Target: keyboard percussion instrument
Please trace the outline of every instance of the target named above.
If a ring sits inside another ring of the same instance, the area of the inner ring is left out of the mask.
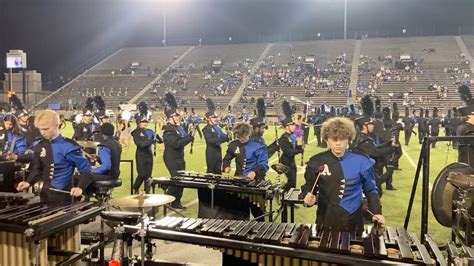
[[[59,263],[69,256],[80,253],[80,235],[79,224],[88,222],[95,218],[101,212],[102,208],[96,206],[94,202],[78,202],[66,204],[62,203],[58,204],[50,204],[38,203],[13,205],[0,209],[0,265],[49,265]]]
[[[178,186],[186,188],[201,189],[209,189],[212,193],[216,190],[237,194],[239,198],[246,199],[255,206],[264,208],[268,205],[271,213],[274,198],[279,199],[283,196],[285,183],[273,183],[267,180],[258,181],[249,179],[244,177],[238,177],[226,175],[221,175],[197,172],[189,171],[180,171],[178,176],[172,177],[167,177],[153,178],[149,181],[152,187],[157,186],[161,187]]]
[[[431,254],[442,254],[436,245],[428,245],[429,249],[421,243],[416,234],[408,233],[404,228],[388,227],[383,230],[368,227],[359,235],[354,228],[344,227],[319,226],[314,224],[286,223],[278,223],[235,220],[207,219],[179,217],[165,217],[155,221],[146,221],[147,238],[180,242],[209,247],[260,265],[322,265],[336,264],[353,265],[375,265],[386,264],[399,265],[408,264],[445,265],[444,257]],[[140,225],[124,225],[124,231],[130,233],[140,230]]]

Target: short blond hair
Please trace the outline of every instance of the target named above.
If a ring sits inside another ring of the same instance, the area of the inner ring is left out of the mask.
[[[34,120],[35,127],[40,127],[40,123],[42,125],[46,124],[49,125],[59,126],[60,124],[60,118],[58,114],[55,111],[47,109],[39,112],[37,116],[35,118],[35,122]]]
[[[321,133],[323,140],[327,140],[330,138],[344,139],[348,139],[349,141],[353,141],[355,137],[355,129],[353,121],[347,118],[338,117],[334,117],[329,119],[322,124],[322,128]]]

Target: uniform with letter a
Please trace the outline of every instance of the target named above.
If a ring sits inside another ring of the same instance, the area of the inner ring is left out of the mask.
[[[375,181],[373,170],[374,161],[364,155],[352,152],[346,151],[343,157],[339,158],[332,154],[330,150],[313,156],[308,162],[305,174],[306,183],[302,187],[303,196],[310,191],[315,181],[315,178],[321,166],[324,166],[324,170],[320,175],[317,190],[319,194],[318,201],[316,224],[320,225],[353,226],[358,231],[363,228],[363,224],[361,206],[363,191],[368,200],[370,210],[374,213],[380,213],[380,201]]]
[[[72,140],[59,136],[52,140],[43,140],[34,147],[34,154],[31,173],[27,179],[28,183],[33,184],[41,180],[45,183],[41,195],[41,199],[45,202],[53,202],[70,201],[71,197],[69,194],[61,193],[49,190],[49,187],[57,189],[69,191],[73,185],[72,176],[76,167],[81,174],[78,180],[79,182],[77,186],[84,190],[89,185],[90,181],[91,166],[88,161],[84,156],[82,151],[78,144]]]

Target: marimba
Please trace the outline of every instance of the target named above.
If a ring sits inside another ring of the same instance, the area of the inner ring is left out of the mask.
[[[410,264],[422,264],[431,265],[446,263],[443,257],[434,256],[430,254],[441,254],[436,245],[429,245],[430,251],[420,242],[415,234],[408,234],[404,228],[387,227],[380,235],[375,234],[368,228],[360,237],[352,231],[326,226],[318,226],[314,224],[280,223],[234,220],[202,219],[175,217],[166,217],[156,221],[149,222],[147,228],[147,237],[200,245],[216,249],[231,255],[263,265],[317,265],[323,263],[351,265]],[[141,227],[125,225],[124,230],[129,233],[137,232]]]
[[[79,224],[89,221],[99,215],[102,208],[96,206],[94,202],[78,202],[67,204],[46,204],[38,203],[26,205],[18,205],[0,209],[0,265],[30,265],[34,262],[38,265],[48,265],[61,262],[65,258],[80,252],[80,237]]]
[[[215,189],[229,193],[235,193],[240,198],[249,200],[249,202],[259,207],[265,208],[267,201],[271,213],[273,208],[273,198],[279,198],[283,197],[284,187],[285,183],[279,183],[275,184],[267,180],[256,182],[257,181],[241,178],[231,178],[223,176],[203,173],[188,172],[184,172],[178,176],[169,177],[152,178],[149,182],[153,188],[157,185],[161,187],[178,186],[185,188],[202,189],[209,189],[212,194]]]

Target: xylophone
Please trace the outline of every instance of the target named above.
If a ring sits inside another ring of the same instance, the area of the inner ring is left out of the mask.
[[[0,192],[0,209],[4,209],[5,208],[14,206],[25,205],[29,203],[33,203],[33,201],[35,201],[39,202],[39,197],[35,198],[34,194],[30,193],[23,192],[19,193],[4,192]]]
[[[276,223],[234,220],[200,219],[177,217],[165,217],[156,221],[148,222],[147,237],[194,244],[210,247],[221,251],[261,265],[318,265],[322,263],[353,265],[408,264],[445,265],[445,260],[441,253],[436,245],[429,245],[430,251],[420,242],[415,234],[408,234],[404,228],[387,227],[379,236],[369,229],[360,236],[340,228],[335,229],[330,227],[311,224]],[[130,233],[137,232],[141,227],[124,225],[125,231]],[[429,254],[438,254],[433,257]]]
[[[38,203],[26,205],[17,205],[5,208],[0,210],[0,265],[32,265],[33,261],[37,265],[49,265],[61,261],[66,257],[72,256],[80,251],[80,237],[79,224],[87,222],[96,217],[101,212],[102,208],[96,206],[94,202],[78,202],[67,204],[48,204]]]
[[[272,200],[275,198],[282,197],[285,183],[278,183],[274,184],[268,180],[264,180],[259,182],[240,177],[234,177],[194,172],[182,171],[180,175],[173,177],[168,177],[152,178],[149,183],[153,187],[157,185],[161,187],[176,186],[180,186],[186,188],[192,188],[196,189],[201,188],[213,190],[219,190],[231,193],[236,193],[241,198],[247,198],[250,202],[258,207],[265,207],[268,200],[271,212],[272,204]]]

